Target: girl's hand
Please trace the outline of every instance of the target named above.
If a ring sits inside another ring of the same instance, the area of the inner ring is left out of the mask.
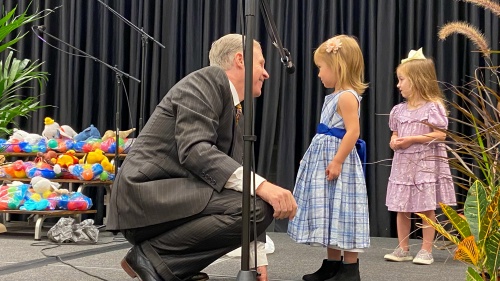
[[[395,144],[398,149],[405,149],[409,147],[414,143],[412,138],[410,137],[403,137],[395,139]]]
[[[329,180],[330,181],[338,178],[340,174],[342,165],[341,163],[337,163],[336,161],[332,160],[327,167],[326,172],[325,170],[327,180]]]
[[[393,151],[397,151],[396,150],[400,149],[396,142],[396,139],[391,139],[390,144],[389,142],[390,147]]]

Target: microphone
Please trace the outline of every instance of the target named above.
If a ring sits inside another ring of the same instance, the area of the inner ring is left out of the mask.
[[[295,71],[295,66],[292,62],[290,57],[291,55],[289,51],[285,48],[283,48],[284,54],[285,52],[285,57],[281,59],[282,62],[286,68],[287,73],[289,74],[293,74]]]
[[[45,32],[46,28],[44,25],[39,25],[41,26],[37,26],[37,28],[38,30],[43,32],[44,30]]]
[[[278,50],[281,57],[281,61],[286,68],[286,72],[289,74],[293,74],[295,71],[295,67],[291,60],[291,55],[289,51],[285,48],[283,46],[277,34],[276,27],[273,20],[271,19],[271,15],[269,11],[270,10],[268,0],[260,0],[261,4],[260,7],[265,19],[265,23],[266,29],[272,41],[272,43]]]
[[[293,74],[295,71],[295,66],[292,62],[291,59],[291,55],[288,49],[283,47],[281,44],[281,42],[273,42],[272,44],[277,48],[281,56],[281,61],[286,68],[286,72],[289,74]]]

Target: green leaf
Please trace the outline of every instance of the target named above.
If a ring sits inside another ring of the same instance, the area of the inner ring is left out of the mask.
[[[484,239],[486,235],[486,230],[482,223],[485,217],[488,203],[485,187],[483,184],[478,181],[475,181],[470,188],[467,195],[464,207],[464,214],[466,218],[469,225],[471,234],[475,237],[476,241],[480,241]]]
[[[497,191],[493,196],[493,197],[489,203],[486,210],[486,214],[484,217],[481,228],[484,228],[485,232],[486,232],[485,237],[486,238],[492,234],[494,234],[498,232],[498,227],[499,227],[498,223],[499,215],[498,210],[498,206],[500,198],[500,192]]]
[[[14,15],[17,8],[18,7],[14,7],[12,10],[7,13],[4,17],[0,19],[0,26],[4,26],[9,20]]]
[[[458,231],[462,238],[463,240],[463,238],[471,236],[471,232],[467,220],[460,216],[458,214],[454,209],[447,205],[442,203],[440,203],[440,205],[444,214],[445,214],[452,224],[454,228]]]
[[[0,61],[0,134],[11,131],[6,128],[10,125],[16,125],[15,120],[18,117],[29,117],[31,112],[35,111],[46,106],[40,106],[36,98],[32,97],[25,97],[19,94],[21,89],[28,88],[30,82],[36,80],[40,86],[47,80],[47,73],[36,71],[42,64],[37,62],[31,62],[26,59],[20,60],[13,57],[13,52],[11,51],[4,62]]]
[[[445,237],[452,242],[457,245],[460,243],[460,240],[455,236],[451,234],[446,230],[444,229],[442,225],[431,220],[426,216],[420,213],[416,213],[416,215],[417,215],[427,222],[430,225],[437,231]]]
[[[487,238],[484,244],[486,257],[485,266],[491,276],[496,276],[500,265],[500,232],[497,231]]]
[[[466,281],[484,281],[482,277],[480,276],[478,272],[475,271],[472,267],[468,267],[467,271],[466,272]]]
[[[30,23],[42,18],[53,12],[53,10],[49,9],[45,9],[40,11],[36,11],[34,14],[30,15],[26,14],[29,8],[29,4],[24,12],[17,16],[14,16],[17,6],[10,11],[3,17],[0,20],[0,42],[3,42],[6,37],[10,34],[22,26]],[[24,33],[18,33],[12,40],[8,41],[0,46],[0,53],[16,43],[29,32]]]

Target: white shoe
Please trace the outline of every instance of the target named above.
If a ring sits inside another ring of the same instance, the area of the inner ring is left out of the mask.
[[[423,249],[419,251],[414,259],[413,258],[413,263],[418,264],[425,265],[429,265],[433,263],[434,261],[433,257],[431,252],[429,252],[426,250]]]
[[[391,253],[384,256],[384,259],[391,261],[399,262],[406,261],[410,261],[414,258],[410,255],[410,252],[409,251],[405,251],[401,248],[398,247],[398,248]]]

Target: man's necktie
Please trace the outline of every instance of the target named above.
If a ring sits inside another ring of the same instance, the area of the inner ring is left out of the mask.
[[[242,114],[242,108],[241,104],[238,104],[235,106],[236,110],[236,122],[237,124]]]

